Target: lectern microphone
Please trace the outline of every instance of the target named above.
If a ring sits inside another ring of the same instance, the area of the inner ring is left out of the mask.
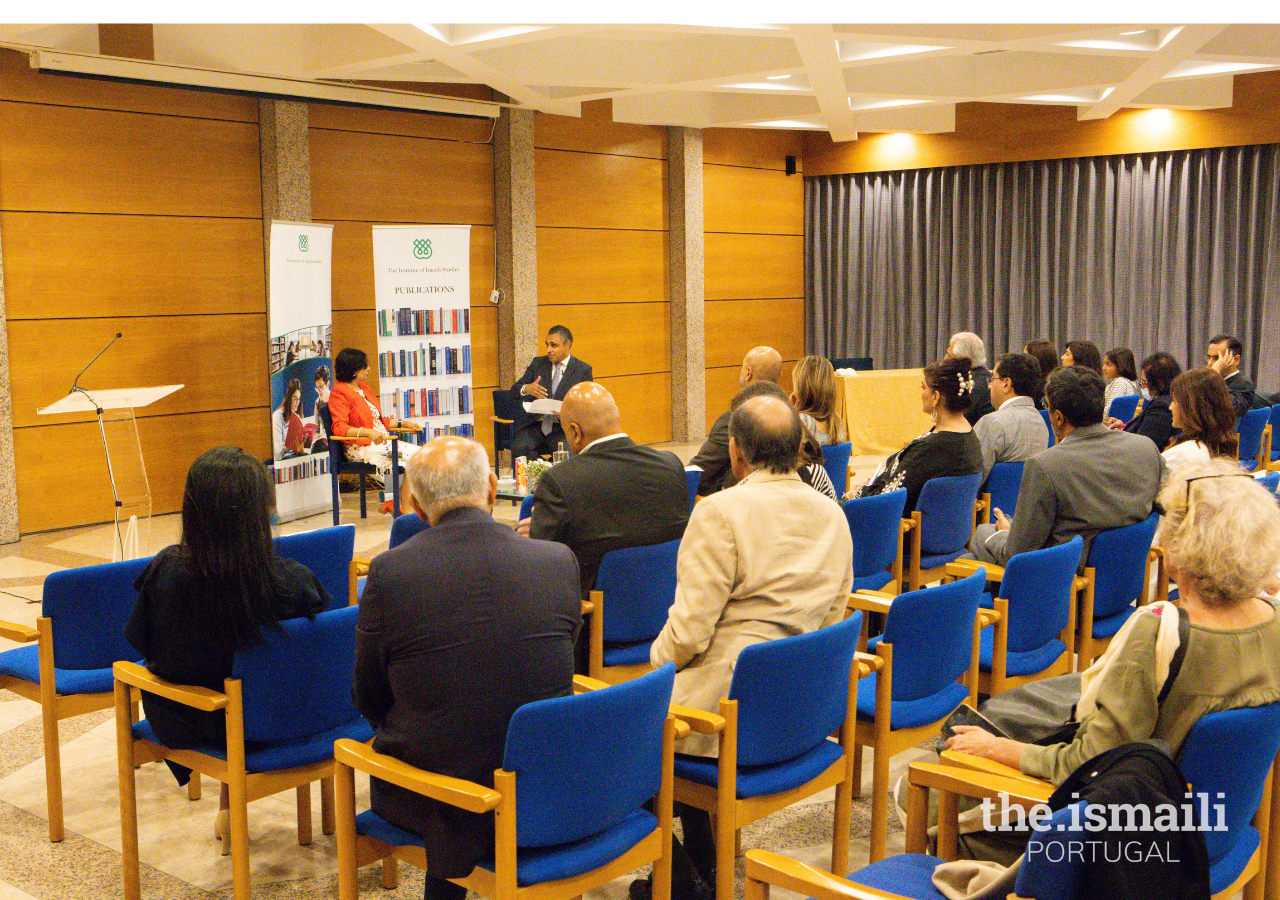
[[[75,393],[78,389],[78,380],[106,351],[118,339],[122,337],[122,333],[118,332],[108,343],[80,372],[75,379],[69,393]]]

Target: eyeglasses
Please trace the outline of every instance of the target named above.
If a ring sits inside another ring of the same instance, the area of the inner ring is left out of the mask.
[[[1186,489],[1185,506],[1189,507],[1190,503],[1190,495],[1193,482],[1201,480],[1228,477],[1240,477],[1252,479],[1253,475],[1243,472],[1238,473],[1221,473],[1191,477],[1186,480]]]

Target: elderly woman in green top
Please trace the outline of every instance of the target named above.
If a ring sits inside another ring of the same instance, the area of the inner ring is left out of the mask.
[[[1191,628],[1184,662],[1163,704],[1157,700],[1177,638],[1170,647],[1169,607],[1140,610],[1117,639],[1124,638],[1122,646],[1106,654],[1083,678],[1088,707],[1080,711],[1080,728],[1072,742],[1046,746],[1027,745],[962,726],[948,743],[948,748],[993,759],[1058,785],[1090,758],[1120,745],[1153,737],[1165,741],[1176,753],[1199,717],[1220,710],[1264,705],[1280,701],[1280,620],[1274,602],[1259,595],[1280,567],[1280,510],[1273,496],[1230,461],[1216,460],[1209,463],[1186,465],[1170,476],[1159,498],[1166,513],[1161,542]]]

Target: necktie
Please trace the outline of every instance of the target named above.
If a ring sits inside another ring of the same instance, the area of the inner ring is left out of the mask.
[[[563,363],[555,363],[553,367],[551,386],[548,396],[553,398],[561,379]],[[544,415],[542,419],[541,430],[544,435],[550,435],[554,424],[554,417],[551,415]]]

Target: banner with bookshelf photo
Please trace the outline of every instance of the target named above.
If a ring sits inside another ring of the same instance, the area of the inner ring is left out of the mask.
[[[377,372],[381,407],[386,414],[412,420],[423,427],[422,433],[407,435],[402,440],[416,444],[450,433],[474,438],[469,280],[470,226],[373,226],[374,285],[378,340],[377,360],[370,365]]]
[[[277,513],[281,522],[321,512],[331,507],[328,444],[318,407],[327,401],[332,379],[332,355],[331,270],[332,226],[274,221],[270,233],[270,301],[268,315],[268,359],[271,396],[272,475],[275,484]]]

